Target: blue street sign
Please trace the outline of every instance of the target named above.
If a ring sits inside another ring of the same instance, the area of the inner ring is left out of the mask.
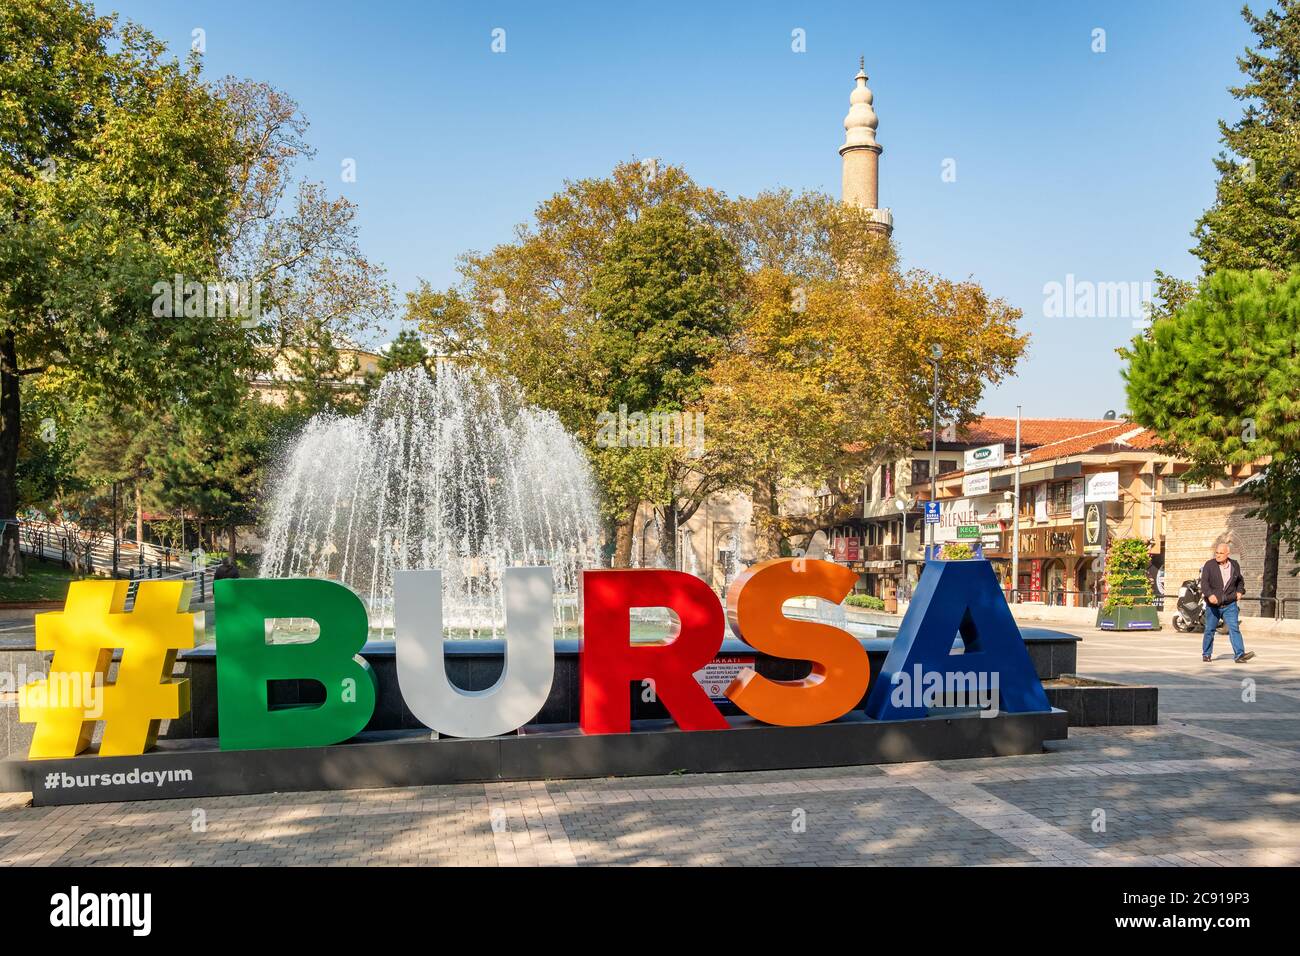
[[[925,501],[925,524],[940,524],[941,502],[937,501]]]

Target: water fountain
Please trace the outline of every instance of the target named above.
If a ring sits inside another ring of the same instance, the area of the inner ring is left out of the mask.
[[[262,577],[313,576],[339,580],[356,591],[369,606],[372,628],[391,637],[392,571],[411,568],[437,568],[443,570],[445,626],[456,636],[497,636],[503,623],[501,572],[510,566],[547,565],[554,573],[557,635],[574,631],[579,571],[598,566],[599,525],[594,487],[584,454],[554,414],[522,404],[509,387],[459,365],[443,362],[433,379],[420,367],[387,374],[363,412],[355,417],[320,415],[311,420],[284,459],[272,493]]]

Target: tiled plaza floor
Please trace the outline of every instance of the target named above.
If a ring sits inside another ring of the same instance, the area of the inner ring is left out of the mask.
[[[26,806],[28,795],[0,795],[0,865],[130,864],[165,865],[226,864],[755,864],[814,865],[1128,864],[1159,865],[1300,864],[1300,638],[1246,638],[1257,659],[1235,666],[1224,647],[1211,665],[1200,662],[1199,636],[1102,634],[1088,630],[1080,647],[1080,674],[1159,685],[1161,723],[1152,728],[1071,729],[1069,741],[1049,743],[1050,752],[1020,757],[799,771],[435,787],[397,790],[291,794],[34,809]]]

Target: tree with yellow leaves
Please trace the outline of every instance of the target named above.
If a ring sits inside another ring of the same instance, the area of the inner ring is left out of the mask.
[[[933,347],[940,345],[940,418],[959,421],[972,419],[986,383],[996,383],[1012,371],[1029,338],[1015,330],[1020,311],[989,297],[977,283],[939,278],[921,270],[902,271],[889,244],[857,210],[837,206],[817,243],[826,254],[797,261],[794,256],[759,269],[749,278],[747,315],[733,346],[713,369],[704,402],[710,432],[734,454],[733,471],[749,476],[754,505],[759,560],[776,555],[785,536],[849,517],[860,501],[862,471],[872,462],[910,446],[930,427]],[[797,485],[827,485],[837,500],[829,515],[792,516],[782,512],[783,492]],[[779,223],[802,218],[788,195],[785,202],[769,202],[764,218]],[[780,229],[766,228],[761,234],[779,235]]]
[[[809,522],[782,513],[782,493],[795,485],[825,483],[837,491],[842,505],[857,501],[862,469],[873,457],[915,442],[929,425],[930,348],[942,344],[942,414],[949,419],[971,418],[986,383],[997,382],[1012,370],[1028,339],[1014,328],[1020,314],[970,281],[954,282],[898,267],[893,249],[864,215],[823,194],[774,191],[739,200],[697,185],[677,167],[625,162],[607,178],[575,181],[539,206],[531,223],[518,228],[515,241],[461,257],[459,286],[442,292],[425,285],[408,297],[407,318],[417,322],[439,355],[473,362],[519,382],[528,401],[556,412],[568,428],[587,444],[614,533],[614,565],[626,565],[637,507],[648,500],[659,509],[668,553],[675,531],[713,491],[744,490],[754,494],[762,557],[776,554],[781,539]],[[678,448],[607,448],[596,441],[599,416],[635,395],[651,410],[678,409],[705,414],[707,443],[695,457]],[[733,275],[726,247],[733,249],[742,274]],[[680,277],[680,289],[662,288],[665,276]]]

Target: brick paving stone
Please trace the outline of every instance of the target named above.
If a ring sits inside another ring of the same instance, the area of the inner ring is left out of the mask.
[[[1044,753],[1003,758],[772,772],[567,781],[535,781],[371,791],[273,794],[53,808],[29,808],[27,794],[0,794],[0,865],[521,865],[1105,865],[1177,866],[1300,865],[1300,642],[1285,638],[1251,638],[1258,656],[1250,665],[1200,661],[1198,641],[1177,634],[1114,635],[1080,630],[1079,674],[1160,686],[1161,723],[1156,727],[1074,728],[1066,741],[1049,742]]]

